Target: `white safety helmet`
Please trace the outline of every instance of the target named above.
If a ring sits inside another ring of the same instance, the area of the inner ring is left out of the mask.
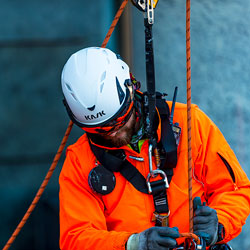
[[[133,102],[132,91],[129,68],[127,64],[117,55],[110,50],[105,48],[93,47],[89,47],[81,50],[75,53],[69,58],[64,67],[62,73],[61,80],[64,97],[64,102],[70,117],[74,123],[83,128],[86,132],[95,133],[106,133],[112,131],[120,126],[124,125],[132,113]]]

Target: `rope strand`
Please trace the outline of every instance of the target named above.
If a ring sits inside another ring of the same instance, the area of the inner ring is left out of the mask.
[[[115,27],[117,24],[118,20],[119,20],[122,13],[123,13],[124,9],[126,6],[128,2],[128,0],[124,0],[121,5],[115,16],[113,21],[105,38],[101,46],[101,47],[105,48],[107,44]]]
[[[191,233],[187,232],[189,233],[180,233],[180,237],[178,238],[185,238],[194,239],[195,243],[196,242],[199,246],[201,242],[200,243],[200,238],[195,234]]]
[[[13,243],[16,238],[25,224],[31,214],[36,206],[46,187],[57,165],[62,153],[67,141],[74,123],[70,121],[58,150],[50,167],[45,178],[42,183],[35,197],[32,202],[27,211],[13,233],[4,247],[3,250],[8,250]],[[104,40],[101,46],[101,47],[105,48],[107,44],[122,13],[125,7],[128,2],[128,0],[124,0],[116,14],[114,19]]]
[[[191,56],[190,35],[190,1],[192,0],[186,0],[186,64],[187,84],[187,124],[188,132],[187,130],[188,138],[188,183],[189,203],[189,230],[192,234],[193,230],[193,212],[192,191],[192,154],[191,133]]]

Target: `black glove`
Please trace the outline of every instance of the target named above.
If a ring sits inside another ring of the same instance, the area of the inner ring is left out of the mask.
[[[216,243],[218,236],[218,219],[216,210],[215,210],[204,204],[202,206],[200,197],[195,197],[193,201],[194,215],[194,221],[193,219],[194,225],[194,233],[203,238],[208,246]]]
[[[162,227],[152,227],[138,234],[135,234],[131,235],[127,243],[127,250],[137,250],[141,249],[146,250],[166,250],[166,248],[173,248],[177,246],[177,243],[175,239],[179,237],[179,235],[178,228]]]

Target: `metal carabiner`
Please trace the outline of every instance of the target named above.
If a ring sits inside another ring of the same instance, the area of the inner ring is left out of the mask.
[[[187,250],[206,250],[206,242],[203,238],[198,236],[198,243],[195,238],[186,238],[184,244],[184,249]]]
[[[153,0],[147,0],[147,14],[148,22],[149,24],[153,24],[154,22],[154,11]]]
[[[164,171],[163,171],[159,169],[153,170],[152,157],[152,152],[153,148],[152,144],[149,144],[149,169],[150,171],[148,175],[146,180],[148,188],[149,193],[152,193],[151,183],[150,182],[150,178],[154,178],[158,175],[162,175],[161,176],[164,181],[166,189],[167,188],[169,188],[169,184],[168,181],[167,176]]]
[[[149,193],[152,193],[152,190],[150,180],[151,177],[154,178],[158,175],[161,175],[163,178],[165,184],[165,188],[169,188],[169,186],[168,182],[167,177],[164,171],[157,169],[158,170],[154,170],[148,174],[147,178],[146,182],[147,180],[147,184]]]
[[[148,148],[149,158],[149,165],[150,175],[153,171],[152,160],[152,154],[153,148],[152,144],[149,144],[149,150]]]

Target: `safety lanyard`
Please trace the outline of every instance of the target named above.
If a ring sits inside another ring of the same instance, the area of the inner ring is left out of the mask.
[[[149,158],[149,171],[146,182],[147,180],[148,191],[153,197],[154,202],[155,210],[153,214],[153,221],[155,221],[156,226],[168,226],[168,217],[170,213],[168,205],[167,194],[167,189],[169,188],[169,184],[166,175],[164,171],[160,169],[160,158],[157,147],[157,143],[155,133],[153,129],[153,124],[154,118],[156,114],[156,103],[155,80],[154,58],[153,47],[153,39],[152,28],[154,21],[154,12],[153,1],[147,0],[146,7],[147,16],[145,13],[144,23],[145,31],[145,45],[146,67],[146,74],[147,92],[144,96],[144,106],[146,110],[145,114],[146,116],[146,129],[145,129],[149,142],[148,154]],[[152,161],[153,151],[155,155],[157,169],[153,169],[153,165]],[[158,179],[160,175],[160,180],[153,180],[157,177]]]

